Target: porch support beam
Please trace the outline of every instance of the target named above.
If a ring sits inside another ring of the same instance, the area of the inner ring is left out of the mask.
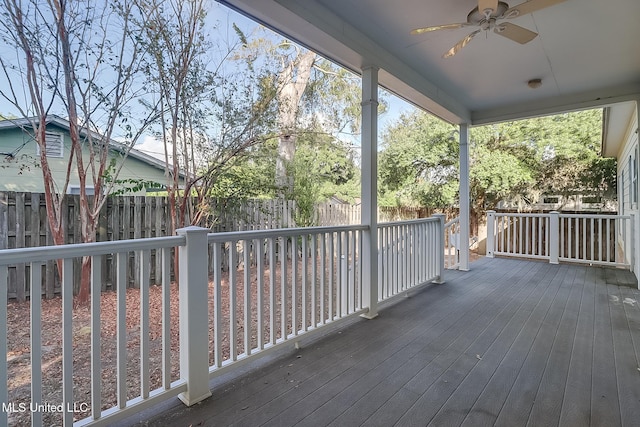
[[[459,145],[460,150],[459,159],[460,163],[459,206],[460,210],[459,214],[460,222],[459,257],[459,269],[465,271],[469,271],[469,252],[470,230],[470,214],[469,191],[469,126],[466,122],[460,125],[459,134],[460,138]]]
[[[378,290],[378,277],[377,200],[377,141],[378,125],[377,121],[378,99],[378,68],[370,66],[362,69],[362,105],[361,160],[361,223],[369,227],[363,233],[362,273],[363,295],[363,304],[368,307],[368,312],[361,316],[371,319],[377,316]]]

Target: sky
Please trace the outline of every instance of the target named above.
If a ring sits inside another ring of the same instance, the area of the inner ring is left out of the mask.
[[[211,30],[211,36],[224,46],[230,44],[238,38],[232,25],[237,25],[245,34],[250,35],[259,25],[246,17],[217,2],[211,2],[211,8],[207,18],[208,26]],[[388,111],[379,117],[380,134],[386,126],[397,120],[401,113],[413,111],[415,107],[392,95],[386,97],[389,107]],[[162,144],[149,135],[145,135],[140,139],[135,148],[148,154],[161,157],[164,151]],[[0,99],[0,114],[20,116],[19,112],[5,100]],[[8,86],[5,79],[0,79],[0,90],[6,90]],[[6,45],[0,44],[0,51],[6,59]],[[357,146],[359,141],[355,140],[351,143]],[[273,33],[274,38],[282,37]]]

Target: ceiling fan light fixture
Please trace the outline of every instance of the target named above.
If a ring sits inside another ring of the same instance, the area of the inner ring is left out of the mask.
[[[527,82],[528,87],[533,88],[531,89],[536,89],[542,86],[542,79],[538,78],[535,79],[532,79]]]

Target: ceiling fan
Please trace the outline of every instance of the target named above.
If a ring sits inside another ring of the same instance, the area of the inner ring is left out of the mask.
[[[565,0],[530,0],[510,8],[506,2],[495,0],[478,0],[478,5],[467,15],[467,22],[441,25],[414,29],[411,34],[418,35],[439,30],[457,29],[469,26],[478,26],[479,28],[469,34],[457,43],[448,51],[444,53],[443,58],[452,57],[468,44],[480,31],[492,31],[502,36],[521,44],[525,44],[534,39],[538,34],[523,27],[507,22],[499,22],[505,19],[511,19],[531,13],[567,1]]]

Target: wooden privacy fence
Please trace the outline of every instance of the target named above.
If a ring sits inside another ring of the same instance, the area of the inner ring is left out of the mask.
[[[129,196],[114,196],[108,198],[99,215],[96,237],[97,242],[167,236],[171,228],[167,200],[163,197]],[[0,192],[0,249],[25,248],[54,245],[53,240],[49,231],[44,194],[12,192]],[[213,232],[275,229],[295,227],[295,205],[294,201],[272,200],[218,200],[212,204]],[[315,221],[318,226],[352,225],[360,223],[360,205],[353,205],[337,203],[325,203],[316,206]],[[64,201],[63,212],[66,244],[82,243],[79,209],[79,195],[67,195]],[[9,268],[8,299],[25,300],[29,295],[31,287],[29,281],[30,273],[28,265],[17,265]],[[401,208],[379,208],[378,216],[380,222],[428,217],[432,212],[424,208]],[[60,293],[60,282],[54,261],[48,261],[42,270],[42,293],[48,299]],[[116,264],[110,256],[102,257],[101,281],[102,291],[115,290]],[[138,287],[140,262],[132,251],[128,264],[127,273],[127,283],[129,287]],[[150,273],[152,284],[161,276],[162,262],[156,252],[152,250]],[[77,259],[74,264],[76,293],[79,289],[81,260]],[[223,264],[228,267],[228,247],[223,252]]]
[[[128,196],[115,196],[108,198],[99,215],[96,236],[97,242],[167,236],[171,228],[167,199],[162,197]],[[0,192],[0,249],[25,248],[54,245],[48,224],[44,194],[34,193]],[[213,207],[215,223],[211,230],[216,232],[242,230],[279,228],[293,225],[293,202],[272,200],[237,203],[221,200]],[[82,243],[79,195],[66,195],[63,206],[63,217],[65,244]],[[29,296],[31,286],[29,282],[30,272],[28,266],[18,265],[9,268],[9,279],[8,298],[22,300]],[[60,292],[60,282],[54,261],[49,261],[42,269],[42,292],[47,299]],[[101,282],[103,291],[115,289],[115,263],[111,257],[102,257]],[[136,287],[138,282],[139,260],[131,252],[127,274],[129,287]],[[161,258],[152,250],[150,271],[152,284],[161,276]],[[81,259],[76,259],[74,267],[76,293],[79,288]]]

